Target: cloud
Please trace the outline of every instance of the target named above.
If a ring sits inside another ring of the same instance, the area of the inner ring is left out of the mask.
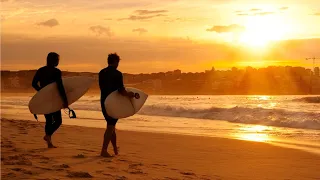
[[[260,11],[262,10],[257,8],[253,8],[249,10],[252,12]]]
[[[105,18],[102,20],[112,20],[112,18]]]
[[[144,15],[155,14],[159,14],[169,12],[166,10],[137,10],[134,12],[140,15]]]
[[[97,36],[99,36],[103,34],[105,34],[110,37],[114,35],[114,34],[109,27],[106,27],[106,28],[102,26],[98,25],[96,26],[92,26],[88,29],[90,30],[95,33],[96,33]]]
[[[10,0],[1,0],[0,2],[8,2]]]
[[[234,32],[241,32],[245,30],[245,27],[235,24],[231,24],[233,25],[223,26],[213,26],[212,28],[206,29],[206,31],[211,32],[223,33]]]
[[[247,13],[239,13],[236,15],[241,16],[249,16],[249,14]]]
[[[130,20],[134,21],[139,20],[145,20],[157,17],[165,16],[167,15],[161,14],[156,14],[158,15],[144,16],[140,16],[132,15],[127,18],[124,18],[118,19],[119,21],[124,20]]]
[[[166,22],[181,22],[194,21],[194,19],[184,18],[167,18],[163,21]]]
[[[288,7],[282,7],[278,9],[282,10],[288,10],[290,8]]]
[[[315,16],[320,16],[320,12],[317,13],[311,14]]]
[[[130,20],[134,21],[139,20],[145,20],[157,17],[166,16],[165,14],[162,14],[168,12],[167,10],[137,10],[135,11],[134,11],[133,15],[131,15],[127,18],[122,18],[118,19],[119,21],[124,20]]]
[[[137,29],[133,29],[132,32],[138,32],[140,36],[141,35],[145,33],[148,32],[146,29],[142,28],[135,28]]]
[[[253,15],[258,16],[264,16],[274,14],[274,12],[258,12],[260,13],[256,13]]]
[[[41,22],[36,25],[38,25],[41,26],[39,25],[43,26],[47,26],[52,28],[52,27],[60,25],[59,24],[59,22],[55,19],[51,19],[43,22]]]

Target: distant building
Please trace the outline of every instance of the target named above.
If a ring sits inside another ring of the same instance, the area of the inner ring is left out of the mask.
[[[230,69],[234,72],[237,72],[238,70],[238,68],[234,67],[233,67]]]
[[[314,70],[314,72],[315,76],[319,76],[319,71],[320,71],[319,67],[315,67]]]
[[[166,71],[166,76],[171,76],[175,73],[172,71],[168,71],[167,73]]]
[[[173,74],[176,76],[180,76],[181,74],[181,70],[177,69],[178,70],[174,70]]]
[[[205,70],[205,73],[211,73],[215,72],[215,68],[213,66],[211,70]]]

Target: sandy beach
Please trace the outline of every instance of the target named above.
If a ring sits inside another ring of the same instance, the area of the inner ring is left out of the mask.
[[[64,125],[58,130],[53,139],[58,148],[54,149],[47,149],[43,140],[43,123],[28,121],[1,119],[2,130],[1,135],[1,156],[2,166],[1,179],[74,179],[81,178],[104,179],[201,179],[273,179],[320,179],[320,156],[314,154],[292,149],[278,147],[263,143],[217,138],[140,132],[118,131],[118,143],[120,147],[120,154],[112,158],[103,158],[98,156],[102,140],[104,129]]]

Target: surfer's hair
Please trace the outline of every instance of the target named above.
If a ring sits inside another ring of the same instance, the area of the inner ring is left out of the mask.
[[[47,56],[47,66],[51,66],[56,67],[58,65],[59,61],[59,54],[58,54],[54,52],[50,52]]]
[[[108,55],[108,64],[113,64],[120,61],[120,57],[116,54],[118,53],[112,53]]]

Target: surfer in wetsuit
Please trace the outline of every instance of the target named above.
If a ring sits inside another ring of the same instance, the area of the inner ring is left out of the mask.
[[[104,157],[111,157],[111,156],[107,151],[110,140],[111,142],[116,156],[118,153],[118,148],[116,142],[116,137],[115,126],[118,120],[111,117],[107,114],[104,103],[106,98],[110,94],[114,91],[118,90],[121,95],[131,98],[135,97],[135,94],[132,92],[128,92],[125,88],[123,82],[123,76],[121,72],[117,70],[118,64],[119,66],[120,57],[115,53],[108,55],[108,67],[107,67],[103,69],[99,72],[99,85],[101,92],[101,98],[100,100],[102,112],[106,121],[107,121],[107,128],[104,135],[104,139],[102,147],[101,154],[100,155]],[[136,98],[140,98],[138,94],[136,94]]]
[[[63,107],[66,108],[68,107],[68,103],[67,98],[62,82],[62,77],[61,72],[57,67],[59,63],[59,56],[58,54],[54,52],[50,52],[47,56],[47,65],[38,69],[33,79],[32,84],[33,88],[38,91],[49,84],[55,82],[57,83],[58,90],[62,98],[63,102]],[[53,145],[51,137],[55,131],[59,128],[62,123],[61,109],[59,111],[44,115],[46,120],[45,129],[45,135],[43,139],[47,142],[48,148],[55,148],[57,147]],[[40,87],[39,85],[38,83],[40,83]]]

